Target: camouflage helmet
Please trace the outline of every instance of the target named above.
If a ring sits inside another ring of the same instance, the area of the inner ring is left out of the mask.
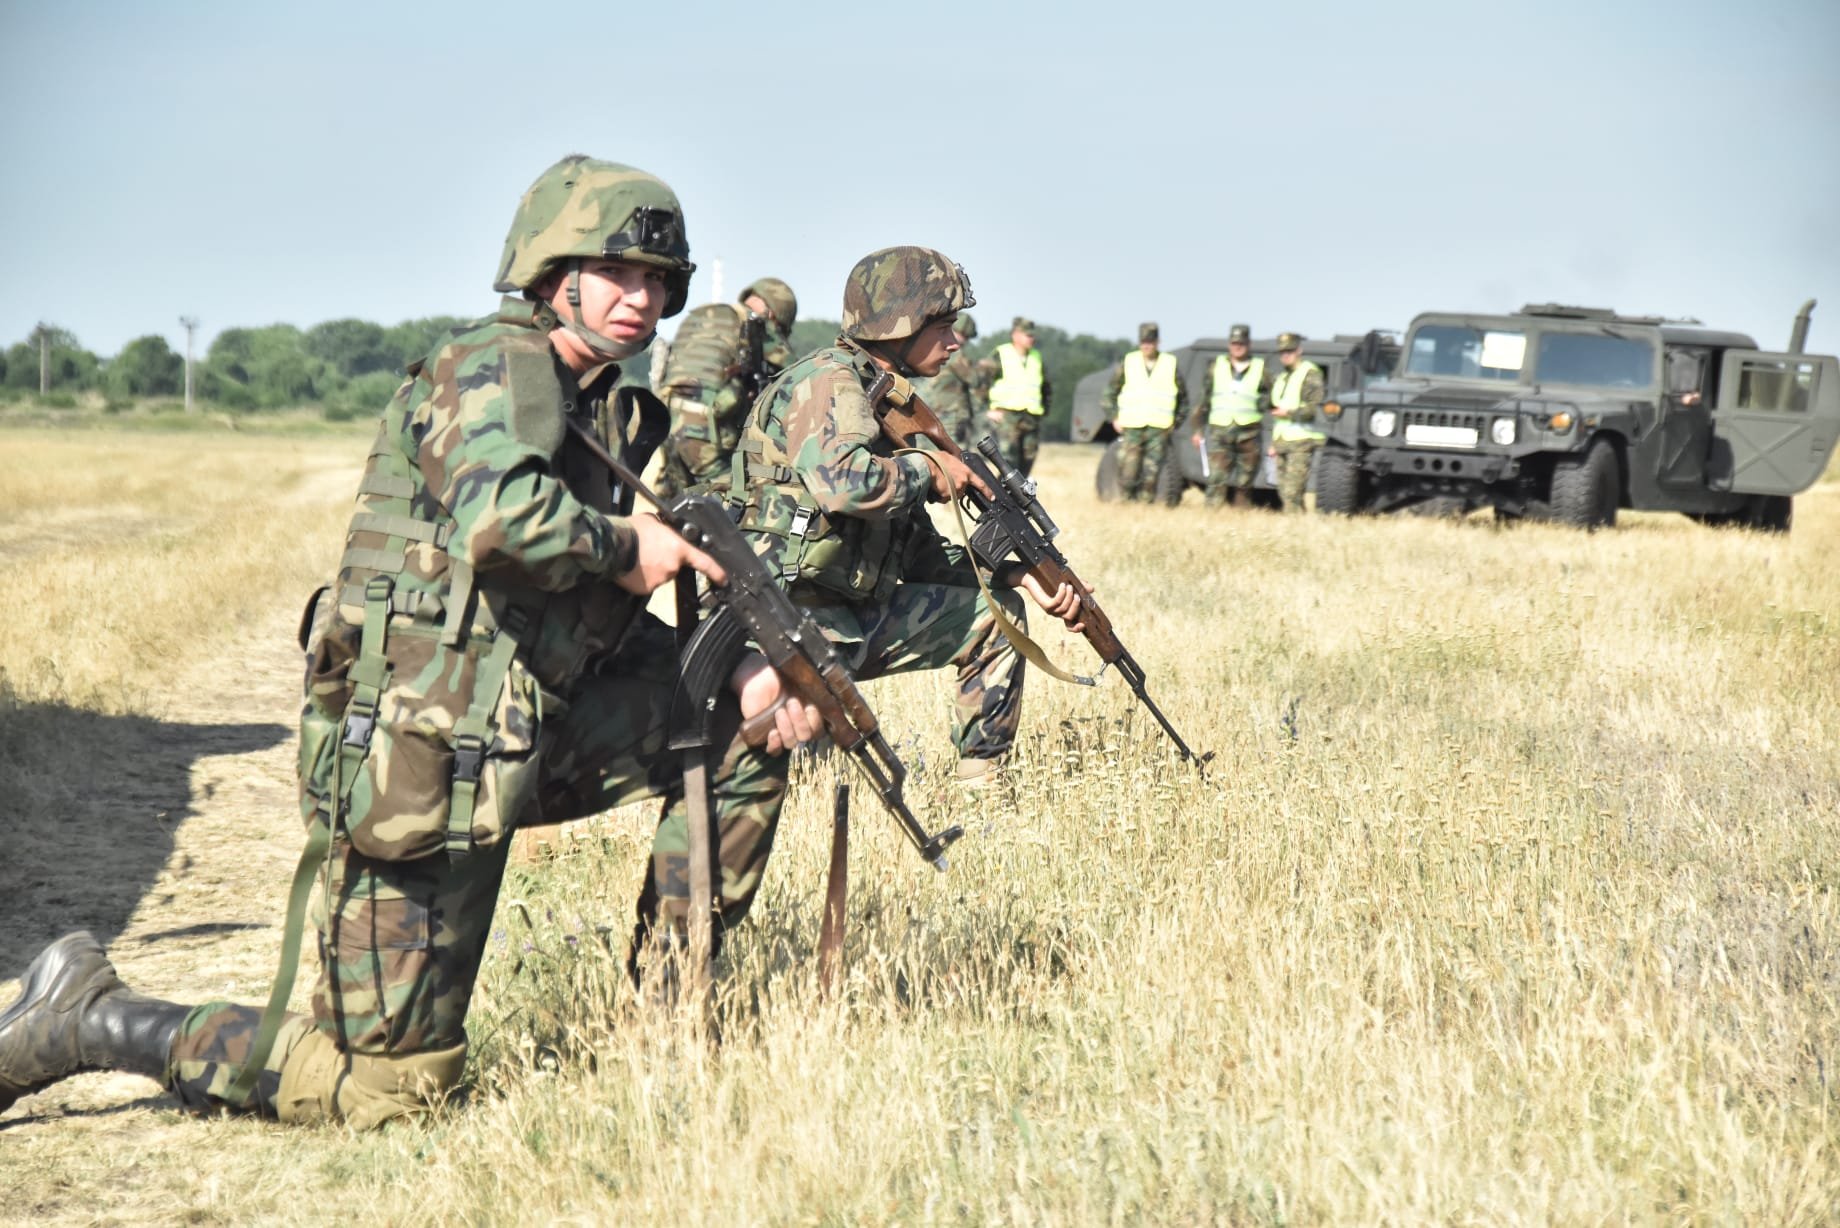
[[[914,336],[935,320],[952,316],[975,303],[968,277],[960,266],[936,250],[914,246],[898,246],[875,251],[855,264],[846,281],[841,326],[843,335],[859,341],[892,341]]]
[[[543,172],[524,193],[508,233],[494,288],[502,293],[529,289],[557,261],[572,259],[609,259],[654,265],[670,271],[669,296],[663,316],[673,316],[685,307],[692,264],[680,204],[674,192],[661,180],[636,168],[575,154],[567,156]]]
[[[954,329],[958,334],[967,340],[975,339],[978,333],[975,321],[969,312],[961,312],[955,322]]]
[[[741,293],[737,301],[744,304],[748,297],[757,296],[765,303],[774,322],[782,332],[790,332],[796,320],[797,312],[797,298],[791,287],[785,281],[772,277],[762,277],[748,285]]]
[[[1251,331],[1249,325],[1241,323],[1231,325],[1228,337],[1229,343],[1250,343],[1251,337]]]
[[[1145,322],[1140,324],[1138,332],[1138,339],[1140,344],[1148,342],[1156,342],[1160,340],[1160,332],[1157,322]]]

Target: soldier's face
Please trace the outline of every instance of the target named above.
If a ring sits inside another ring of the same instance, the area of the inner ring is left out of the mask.
[[[669,296],[667,275],[663,270],[651,265],[617,261],[594,260],[583,262],[580,280],[580,324],[619,346],[642,341],[655,331]]]
[[[1013,329],[1011,336],[1012,343],[1017,350],[1022,353],[1027,353],[1033,348],[1035,339],[1033,334]]]
[[[1229,346],[1229,355],[1235,362],[1242,362],[1247,358],[1249,351],[1249,343],[1242,341],[1230,341]]]
[[[744,301],[743,305],[747,311],[764,318],[770,318],[771,312],[764,300],[757,295],[749,295]]]
[[[1287,369],[1293,367],[1297,362],[1300,356],[1300,349],[1287,349],[1279,352],[1279,357],[1282,364]]]
[[[1143,357],[1147,360],[1155,357],[1158,347],[1157,341],[1152,340],[1140,341],[1140,351]]]
[[[921,376],[935,376],[960,346],[959,338],[952,328],[952,319],[948,318],[930,324],[916,335],[906,354],[907,364]]]

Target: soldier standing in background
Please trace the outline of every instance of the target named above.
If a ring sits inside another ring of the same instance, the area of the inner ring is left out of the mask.
[[[998,442],[1006,458],[1025,476],[1031,472],[1038,453],[1041,420],[1051,403],[1051,389],[1040,352],[1035,348],[1034,321],[1018,316],[1013,321],[1010,341],[999,346],[985,362],[987,370],[994,376],[989,388],[989,417],[995,425]]]
[[[1101,404],[1114,415],[1112,424],[1121,437],[1119,468],[1120,495],[1126,501],[1154,501],[1157,481],[1175,422],[1185,405],[1186,393],[1175,356],[1159,351],[1159,327],[1152,321],[1140,325],[1138,350],[1124,356]]]
[[[322,962],[309,1016],[216,1001],[190,1007],[129,992],[93,936],[78,931],[45,948],[26,972],[20,998],[0,1016],[0,1109],[79,1070],[120,1070],[154,1077],[193,1111],[240,1110],[295,1123],[339,1122],[365,1128],[426,1109],[461,1081],[469,1041],[464,1026],[516,825],[583,817],[659,792],[670,797],[639,901],[641,929],[683,935],[687,910],[687,823],[678,756],[667,748],[665,726],[678,676],[673,631],[644,611],[645,596],[686,565],[720,580],[717,564],[651,515],[621,515],[609,477],[572,436],[571,422],[607,439],[621,362],[647,347],[661,318],[682,310],[693,266],[678,199],[662,181],[629,167],[572,154],[545,171],[524,194],[509,231],[494,287],[506,294],[497,312],[447,336],[417,364],[386,409],[362,479],[337,578],[309,602],[307,692],[301,727],[300,807],[308,832],[287,929],[296,939],[305,900]],[[772,833],[785,790],[787,747],[812,735],[819,723],[791,698],[781,707],[779,677],[754,653],[732,675],[715,720],[723,753],[711,790],[722,854],[721,920],[738,920],[757,887],[765,853],[736,833]],[[744,717],[772,710],[782,714],[765,750],[750,749],[737,734]]]
[[[962,447],[972,447],[974,422],[982,434],[982,419],[987,410],[984,378],[964,347],[978,335],[975,322],[969,312],[960,312],[953,327],[958,340],[959,349],[936,376],[914,380],[914,389],[934,412],[950,437]]]
[[[767,382],[790,362],[789,338],[796,319],[797,299],[789,284],[769,276],[756,281],[743,290],[736,304],[710,303],[692,310],[679,328],[656,386],[671,412],[672,428],[656,490],[663,496],[726,480],[746,411]]]
[[[1206,495],[1207,506],[1252,506],[1251,491],[1259,462],[1263,420],[1274,378],[1262,358],[1250,356],[1250,326],[1236,323],[1230,328],[1227,355],[1217,356],[1205,371],[1202,394],[1194,412],[1193,439],[1198,446],[1203,445],[1204,414],[1206,435],[1205,447],[1209,465]]]
[[[1283,368],[1271,389],[1272,454],[1276,459],[1279,492],[1284,512],[1305,512],[1305,494],[1313,456],[1326,436],[1311,424],[1317,421],[1325,398],[1325,380],[1321,369],[1301,356],[1302,336],[1287,331],[1278,337],[1279,358]]]
[[[958,778],[979,788],[1016,740],[1025,663],[997,626],[966,551],[942,538],[923,507],[927,501],[942,502],[973,479],[962,459],[939,452],[895,454],[865,393],[883,371],[909,378],[936,375],[959,345],[953,322],[973,302],[968,279],[958,265],[933,249],[905,246],[875,251],[858,262],[846,280],[840,334],[836,344],[800,358],[769,386],[750,415],[741,447],[747,482],[730,497],[743,505],[738,523],[794,598],[837,645],[854,677],[863,680],[919,669],[955,668],[957,717],[951,736],[959,757]],[[1078,629],[1080,598],[1067,583],[1049,594],[1022,563],[1009,563],[988,577],[994,598],[1014,623],[1023,623],[1023,602],[1012,590],[1022,586],[1042,609]]]

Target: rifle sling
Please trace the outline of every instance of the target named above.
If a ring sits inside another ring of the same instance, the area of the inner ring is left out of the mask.
[[[1024,659],[1056,680],[1081,686],[1096,686],[1096,679],[1073,673],[1059,666],[1049,659],[1044,649],[1019,626],[1009,618],[994,597],[982,573],[971,556],[969,532],[959,500],[959,491],[935,454],[925,449],[907,447],[895,449],[895,455],[915,454],[922,457],[939,471],[948,489],[949,498],[972,571],[998,629]]]

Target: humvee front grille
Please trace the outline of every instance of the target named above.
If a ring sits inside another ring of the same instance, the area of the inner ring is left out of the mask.
[[[1404,426],[1428,426],[1446,428],[1464,428],[1476,431],[1479,437],[1488,425],[1488,415],[1472,412],[1452,410],[1414,408],[1404,410],[1401,416]]]

